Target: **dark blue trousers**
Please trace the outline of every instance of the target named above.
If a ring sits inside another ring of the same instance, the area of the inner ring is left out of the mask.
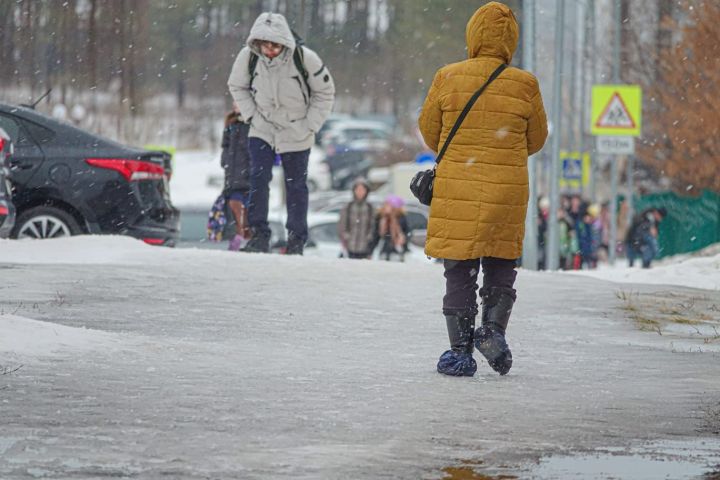
[[[272,178],[272,170],[276,154],[268,143],[258,138],[252,137],[247,140],[251,161],[250,184],[250,193],[248,209],[248,221],[255,234],[270,237],[270,230],[268,222],[269,196],[269,185]],[[286,230],[290,233],[305,242],[308,236],[307,220],[308,204],[307,170],[310,149],[302,151],[284,153],[280,155],[285,179],[287,214]]]

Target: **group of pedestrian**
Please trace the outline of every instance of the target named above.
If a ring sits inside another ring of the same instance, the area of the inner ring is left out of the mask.
[[[446,286],[442,304],[450,345],[437,362],[437,372],[453,376],[473,376],[478,368],[472,353],[476,347],[493,370],[505,376],[512,366],[512,355],[505,336],[517,292],[514,288],[517,260],[521,255],[528,196],[527,156],[541,150],[547,137],[547,122],[538,82],[532,74],[510,65],[519,40],[518,22],[509,6],[491,1],[474,12],[466,27],[467,60],[443,66],[435,75],[419,116],[419,128],[427,146],[435,152],[443,150],[444,157],[435,170],[425,251],[428,256],[443,260]],[[334,88],[330,74],[316,53],[300,45],[282,15],[264,12],[254,23],[246,44],[236,59],[228,84],[237,108],[238,118],[248,125],[249,189],[243,191],[249,229],[238,230],[238,235],[250,237],[244,251],[265,252],[269,250],[268,205],[268,185],[275,156],[279,154],[286,178],[289,241],[288,253],[302,253],[307,234],[308,193],[306,183],[308,153],[313,138],[332,108]],[[367,188],[361,182],[354,187],[354,199],[343,212],[341,236],[351,258],[363,258],[370,254],[371,237],[384,240],[383,255],[407,246],[407,226],[403,224],[396,200],[386,201],[376,216],[367,202]],[[482,267],[482,324],[475,330],[478,307],[478,276]]]
[[[607,259],[608,255],[610,228],[610,219],[609,204],[605,202],[601,205],[591,204],[579,195],[563,196],[557,217],[558,221],[559,269],[566,270],[593,269],[597,267],[599,261]],[[545,258],[550,204],[548,199],[544,197],[538,201],[538,267],[541,271],[547,267]]]
[[[563,196],[557,217],[558,225],[559,269],[564,270],[595,269],[600,261],[607,261],[609,256],[611,225],[609,203],[591,204],[579,195]],[[658,225],[667,214],[666,208],[650,208],[643,211],[634,218],[624,241],[625,250],[629,265],[633,266],[636,258],[641,258],[643,268],[650,268],[651,262],[659,254],[658,237]],[[546,268],[546,249],[550,202],[544,197],[538,201],[538,267],[541,271]]]
[[[389,195],[378,210],[368,201],[369,187],[365,180],[361,178],[355,181],[352,189],[353,199],[342,209],[338,226],[338,232],[344,255],[351,259],[371,259],[379,244],[379,257],[384,260],[389,261],[395,258],[402,262],[408,250],[409,237],[410,233],[402,198],[396,195]]]

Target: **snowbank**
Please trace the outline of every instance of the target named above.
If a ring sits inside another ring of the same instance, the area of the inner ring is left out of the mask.
[[[77,237],[39,240],[26,239],[20,240],[0,239],[0,264],[86,264],[141,264],[164,253],[170,249],[162,248],[148,245],[141,241],[127,236],[110,236],[86,235]]]
[[[564,272],[573,275],[582,275],[620,283],[628,283],[662,285],[673,285],[710,290],[720,290],[720,254],[706,257],[689,257],[685,256],[675,259],[666,259],[662,265],[655,266],[650,269],[630,268],[623,262],[613,267],[607,266],[601,266],[596,270],[587,270]]]
[[[92,329],[70,327],[48,322],[34,320],[10,314],[2,314],[0,318],[0,356],[27,357],[45,356],[63,350],[91,350],[105,348],[116,342],[117,335]]]

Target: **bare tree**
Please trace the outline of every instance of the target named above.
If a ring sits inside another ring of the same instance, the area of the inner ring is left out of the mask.
[[[679,41],[661,50],[659,57],[657,79],[646,86],[650,103],[654,105],[653,116],[646,128],[648,141],[640,149],[643,160],[655,169],[671,179],[675,188],[684,192],[689,184],[697,191],[704,188],[720,190],[720,117],[720,31],[717,27],[720,22],[720,4],[713,2],[694,2],[694,8],[684,10],[690,13],[683,28],[677,19],[666,17],[662,26],[682,33]]]

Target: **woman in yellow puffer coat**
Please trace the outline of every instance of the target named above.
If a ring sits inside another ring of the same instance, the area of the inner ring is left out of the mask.
[[[509,66],[482,93],[456,133],[437,168],[425,252],[430,256],[444,260],[446,287],[443,305],[451,346],[439,359],[438,372],[450,375],[473,376],[477,365],[472,357],[473,342],[493,369],[504,376],[512,366],[512,356],[505,340],[505,332],[516,294],[514,288],[516,260],[521,256],[528,196],[527,157],[543,148],[547,135],[547,121],[537,80],[531,73]],[[509,64],[518,42],[519,30],[513,12],[503,4],[492,2],[478,9],[467,24],[466,37],[469,59],[442,67],[436,74],[419,117],[419,127],[425,141],[432,150],[439,151],[458,117],[470,98],[501,64]],[[482,326],[474,331],[478,309],[476,291],[480,264],[483,271],[483,287],[479,290],[483,305]]]

